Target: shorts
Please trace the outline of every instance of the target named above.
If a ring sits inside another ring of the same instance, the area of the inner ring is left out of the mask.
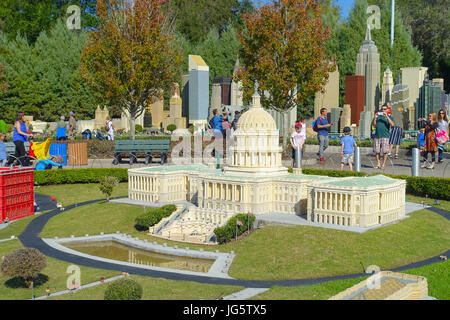
[[[389,144],[392,145],[401,145],[403,138],[403,132],[402,128],[398,127],[399,126],[394,126],[391,131],[389,140]]]
[[[374,141],[374,145],[373,150],[375,154],[387,154],[389,151],[389,138],[375,138]]]
[[[353,153],[349,154],[343,154],[341,157],[341,163],[346,164],[354,163],[353,162]]]

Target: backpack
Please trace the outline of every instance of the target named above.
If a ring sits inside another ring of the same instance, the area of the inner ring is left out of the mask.
[[[315,119],[317,120],[313,121],[312,126],[314,132],[318,132],[318,130],[317,123],[319,119]]]

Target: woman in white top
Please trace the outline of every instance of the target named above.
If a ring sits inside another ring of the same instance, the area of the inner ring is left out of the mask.
[[[107,116],[106,119],[105,128],[107,135],[108,140],[114,140],[114,128],[112,124],[112,122],[110,116]]]
[[[438,129],[447,133],[447,136],[449,136],[449,125],[447,116],[445,110],[440,110],[438,114],[438,122],[437,120],[438,125]],[[438,145],[438,163],[442,161],[443,157],[443,151],[445,147],[445,145]]]

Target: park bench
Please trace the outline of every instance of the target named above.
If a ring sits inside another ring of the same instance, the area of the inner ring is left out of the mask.
[[[161,160],[161,164],[167,163],[167,157],[170,146],[170,140],[156,140],[148,139],[146,140],[115,140],[114,159],[113,164],[116,165],[121,162],[123,154],[127,154],[129,158],[130,165],[137,162],[137,154],[145,154],[145,164],[151,163],[154,155],[159,156]]]

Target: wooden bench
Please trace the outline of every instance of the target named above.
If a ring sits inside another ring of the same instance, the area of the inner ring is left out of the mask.
[[[130,165],[137,162],[137,153],[145,154],[145,164],[151,163],[154,155],[159,156],[161,160],[161,164],[167,163],[167,158],[168,152],[170,148],[170,140],[155,140],[150,139],[146,140],[115,140],[114,160],[112,164],[116,165],[121,162],[122,158],[122,154],[127,154],[129,158]]]

